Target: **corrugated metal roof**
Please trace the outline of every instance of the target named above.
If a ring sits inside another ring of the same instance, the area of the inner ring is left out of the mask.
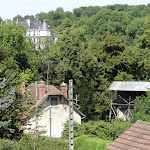
[[[112,90],[123,91],[150,91],[150,82],[144,82],[130,81],[125,81],[127,82],[121,81],[115,81],[109,86],[108,90]]]

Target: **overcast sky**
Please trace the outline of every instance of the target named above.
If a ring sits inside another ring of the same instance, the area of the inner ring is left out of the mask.
[[[78,8],[82,6],[103,6],[116,4],[120,4],[137,5],[143,4],[148,5],[146,4],[150,3],[150,0],[1,0],[0,5],[0,18],[1,16],[4,20],[7,19],[11,19],[17,15],[25,16],[26,15],[34,15],[41,12],[48,12],[52,10],[56,10],[59,6],[60,7],[64,8],[65,11],[71,11],[75,8]]]

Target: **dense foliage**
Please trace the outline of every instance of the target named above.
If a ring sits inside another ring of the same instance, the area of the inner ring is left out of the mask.
[[[79,103],[81,106],[81,111],[87,116],[85,120],[92,120],[107,119],[111,97],[115,97],[114,94],[107,90],[107,89],[112,81],[149,81],[150,79],[150,38],[150,5],[144,6],[146,5],[133,6],[116,4],[104,7],[94,6],[75,8],[73,12],[65,11],[61,8],[57,8],[55,11],[51,11],[47,13],[42,12],[33,16],[24,16],[26,17],[18,16],[14,17],[14,20],[32,19],[36,19],[40,21],[46,20],[52,31],[59,34],[59,41],[54,44],[48,49],[38,54],[38,74],[35,66],[32,64],[33,70],[30,62],[31,58],[27,56],[25,61],[27,62],[26,66],[20,62],[22,69],[31,68],[31,70],[35,76],[27,76],[27,70],[24,74],[25,79],[31,77],[31,80],[40,77],[46,81],[46,75],[47,69],[46,65],[42,64],[42,59],[47,60],[56,60],[60,63],[54,63],[50,65],[49,80],[50,83],[58,87],[62,81],[68,83],[68,80],[72,78],[74,81],[74,93],[78,94]]]
[[[150,81],[150,11],[150,5],[129,6],[127,5],[111,5],[104,7],[92,6],[86,7],[82,7],[74,9],[73,12],[65,12],[62,7],[47,13],[42,12],[34,16],[27,16],[23,17],[18,15],[12,20],[37,19],[40,21],[46,20],[52,31],[59,34],[59,40],[54,44],[46,49],[47,50],[39,51],[35,50],[29,38],[28,41],[25,36],[26,28],[19,24],[7,24],[0,27],[0,78],[6,77],[8,86],[11,87],[19,81],[25,81],[27,85],[36,80],[42,79],[46,79],[47,66],[41,62],[44,62],[41,60],[55,60],[60,62],[50,64],[49,82],[59,87],[61,82],[67,82],[71,77],[74,81],[74,93],[78,94],[79,104],[82,106],[81,111],[87,116],[85,120],[91,120],[108,119],[108,114],[110,107],[110,101],[116,94],[107,90],[111,82],[115,80],[124,81]]]
[[[20,141],[12,141],[4,139],[0,139],[0,149],[3,150],[34,150],[32,149],[41,150],[45,150],[49,149],[54,150],[68,150],[69,146],[69,143],[67,139],[52,139],[52,140],[51,144],[50,141],[48,137],[43,137],[41,136],[37,139],[31,139],[31,136],[33,135],[26,135],[22,137]],[[111,141],[100,139],[96,137],[91,138],[91,137],[84,135],[77,138],[75,138],[75,149],[78,150],[88,149],[89,150],[103,150],[106,146],[110,144]]]
[[[1,122],[10,121],[7,125],[0,128],[0,138],[14,138],[14,137],[18,138],[21,132],[21,127],[26,121],[29,116],[29,112],[30,102],[25,100],[22,96],[20,92],[20,85],[21,83],[25,78],[27,82],[27,84],[37,78],[38,77],[34,74],[38,72],[38,69],[36,65],[38,61],[37,58],[37,54],[38,52],[33,49],[33,45],[31,41],[26,39],[25,34],[27,29],[23,26],[18,24],[19,25],[11,24],[9,23],[0,27],[0,83],[4,77],[8,80],[5,81],[6,86],[4,89],[0,88],[0,109],[1,113],[0,120]],[[33,78],[26,78],[25,73],[30,69],[32,69],[32,73],[31,73]],[[11,92],[11,88],[15,88],[15,92]],[[12,95],[13,97],[13,102],[11,99]],[[12,94],[11,96],[10,98],[10,94]]]
[[[121,120],[117,120],[114,122],[110,123],[102,121],[90,121],[81,125],[80,125],[76,123],[74,125],[74,134],[75,136],[74,141],[74,145],[75,149],[80,150],[86,149],[91,150],[101,150],[105,148],[107,146],[116,138],[132,125],[131,122],[127,121],[125,122]],[[24,135],[18,142],[14,140],[14,141],[0,139],[0,149],[5,150],[9,149],[14,150],[20,150],[18,149],[26,150],[30,149],[45,150],[51,148],[49,149],[56,150],[67,150],[69,145],[68,140],[68,124],[66,124],[66,131],[63,132],[63,138],[57,139],[53,139],[52,138],[51,143],[49,138],[38,135],[32,134]]]
[[[48,22],[50,19],[49,25],[60,34],[60,38],[58,42],[54,44],[47,55],[43,57],[46,60],[56,60],[60,62],[51,66],[51,70],[50,77],[55,85],[59,86],[62,81],[68,82],[71,77],[74,81],[74,93],[77,93],[80,100],[81,110],[87,116],[85,120],[92,120],[107,119],[111,97],[115,95],[107,90],[111,82],[115,80],[120,81],[149,81],[150,70],[149,61],[150,63],[149,50],[150,25],[149,17],[150,13],[149,9],[149,5],[145,6],[143,5],[139,6],[117,5],[102,7],[83,7],[73,10],[73,12],[69,14],[68,18],[64,18],[66,13],[61,8],[53,12],[37,14],[36,17],[40,20],[45,17]],[[52,23],[53,21],[57,21],[54,28]],[[51,18],[56,15],[58,17]],[[46,74],[42,75],[46,78]]]
[[[135,122],[137,120],[141,120],[150,122],[150,96],[149,92],[147,92],[147,96],[137,97],[135,101],[135,106],[133,112],[132,110],[133,116],[133,117],[132,121]]]
[[[41,136],[36,139],[37,138],[33,139],[32,140],[32,135],[24,135],[20,140],[20,141],[13,140],[13,141],[4,139],[0,139],[0,149],[3,150],[34,150],[32,149],[41,150],[45,150],[49,149],[54,150],[68,150],[68,144],[69,146],[68,140],[62,139],[53,139],[51,144],[50,142],[50,139],[47,137],[45,137]]]
[[[4,127],[4,126],[8,125],[11,120],[5,120],[5,122],[2,118],[2,112],[10,107],[13,102],[13,99],[15,94],[15,90],[14,89],[10,91],[8,95],[6,96],[5,97],[3,93],[5,92],[2,92],[2,90],[5,86],[5,83],[6,79],[2,79],[4,80],[0,83],[0,115],[1,113],[0,118],[0,128]]]
[[[85,123],[82,123],[81,125],[77,123],[74,123],[74,137],[79,137],[83,135],[86,135],[90,137],[96,137],[100,138],[104,140],[113,140],[117,138],[120,135],[133,124],[129,121],[115,120],[117,121],[111,122],[113,123],[102,121],[89,121]],[[69,134],[68,123],[65,124],[65,129],[67,129],[62,132],[62,137],[67,138],[68,138]]]

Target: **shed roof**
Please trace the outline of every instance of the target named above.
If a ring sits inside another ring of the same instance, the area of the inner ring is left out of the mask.
[[[120,136],[115,140],[107,147],[106,146],[105,150],[150,150],[150,122],[142,121],[139,120],[127,130]]]
[[[113,83],[109,86],[108,90],[112,90],[123,91],[149,91],[150,89],[150,82],[144,82],[130,81],[124,81],[126,82],[120,81],[116,81],[112,82]]]

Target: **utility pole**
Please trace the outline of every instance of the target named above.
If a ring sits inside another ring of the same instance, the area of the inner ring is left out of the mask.
[[[73,80],[71,80],[73,79],[69,80],[69,150],[74,150],[74,140],[73,125]]]
[[[47,72],[47,86],[49,83],[49,65],[56,62],[60,62],[58,61],[50,61],[52,60],[48,61],[44,61],[44,59],[42,62],[47,64],[48,67]],[[47,87],[47,93],[48,91],[48,85]]]
[[[48,91],[49,79],[49,65],[56,62],[60,62],[58,61],[50,61],[52,60],[48,61],[44,61],[44,59],[42,62],[47,64],[48,67],[47,72],[47,93],[48,95]],[[52,143],[52,136],[51,135],[52,131],[51,133],[52,127],[52,115],[51,110],[50,108],[49,117],[49,125],[50,129],[49,127],[50,131],[50,143]],[[51,105],[51,104],[50,103],[50,105]]]

